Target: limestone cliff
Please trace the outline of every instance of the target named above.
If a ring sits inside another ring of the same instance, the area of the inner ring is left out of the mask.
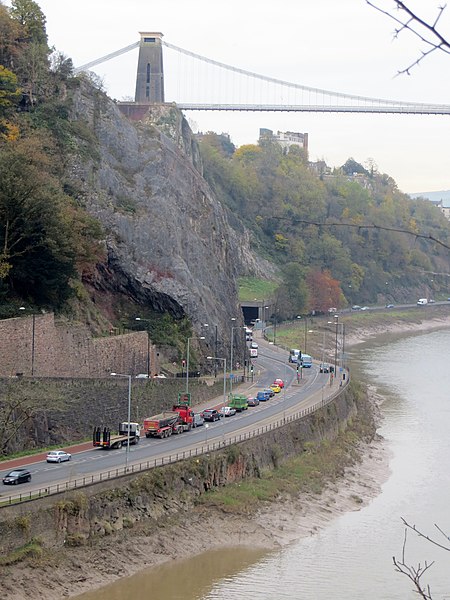
[[[230,318],[238,316],[236,277],[242,274],[267,275],[271,268],[257,259],[251,251],[249,232],[239,225],[230,226],[227,211],[215,198],[202,176],[201,160],[197,145],[183,115],[173,106],[161,106],[145,112],[139,121],[132,121],[124,115],[116,104],[101,92],[94,92],[89,83],[83,82],[74,93],[72,119],[93,131],[97,146],[95,152],[84,152],[81,140],[79,157],[72,166],[71,177],[80,190],[87,210],[101,221],[105,228],[108,259],[94,285],[99,289],[124,292],[134,299],[159,311],[168,311],[178,317],[186,315],[195,323],[230,324]]]

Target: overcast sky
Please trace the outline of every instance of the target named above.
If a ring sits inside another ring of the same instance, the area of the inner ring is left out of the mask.
[[[46,16],[50,44],[71,57],[76,67],[138,41],[140,31],[161,31],[167,42],[210,58],[247,70],[309,86],[370,97],[443,104],[450,104],[450,56],[435,52],[409,75],[396,76],[397,71],[409,66],[426,47],[407,31],[393,41],[394,23],[367,5],[364,0],[229,0],[225,3],[208,0],[87,0],[36,0]],[[203,131],[228,132],[236,145],[257,142],[260,127],[284,131],[309,132],[310,160],[324,159],[331,166],[340,166],[350,157],[363,164],[371,157],[380,171],[393,177],[404,193],[450,189],[450,116],[377,115],[301,113],[196,113],[185,115]],[[134,96],[137,50],[92,69],[103,78],[108,95],[119,100]],[[410,5],[431,21],[437,13],[438,0],[411,0]],[[450,39],[450,6],[443,17],[440,29]],[[382,0],[385,9],[394,6],[392,0]],[[171,79],[166,67],[166,80]],[[167,101],[178,98],[165,96]]]

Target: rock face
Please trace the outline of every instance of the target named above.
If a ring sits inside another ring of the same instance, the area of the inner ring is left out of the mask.
[[[236,277],[242,275],[268,276],[269,266],[256,258],[250,250],[250,233],[243,228],[239,231],[231,229],[226,210],[215,198],[202,176],[201,160],[197,145],[183,115],[174,106],[160,106],[148,112],[140,122],[133,122],[123,115],[115,103],[83,81],[74,94],[72,119],[92,131],[98,143],[95,154],[85,152],[72,168],[71,177],[81,190],[87,210],[105,226],[108,262],[100,268],[101,275],[94,285],[107,290],[124,292],[139,302],[161,312],[168,311],[178,318],[186,314],[196,326],[202,323],[217,324],[225,337],[231,318],[238,316]]]

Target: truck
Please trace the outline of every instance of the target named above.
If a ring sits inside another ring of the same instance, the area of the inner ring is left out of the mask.
[[[144,419],[143,427],[147,438],[154,437],[165,438],[171,436],[173,432],[173,428],[176,424],[179,418],[178,413],[167,411]]]
[[[250,357],[253,358],[257,358],[258,356],[258,348],[251,348],[249,349]]]
[[[190,406],[186,404],[176,404],[172,406],[172,411],[178,414],[177,431],[174,431],[174,433],[180,433],[184,431],[190,431],[193,426],[194,418],[194,412]]]
[[[94,428],[93,435],[93,446],[108,449],[117,449],[128,445],[128,441],[132,445],[138,444],[140,439],[140,425],[135,422],[122,422],[119,426],[117,434],[111,432],[110,428],[98,426]]]
[[[190,431],[194,423],[194,411],[186,404],[174,404],[171,411],[164,412],[144,419],[144,430],[147,438],[152,437],[166,438],[174,434],[179,434],[186,431]]]
[[[417,302],[418,307],[419,306],[426,305],[428,304],[428,299],[426,298],[419,298]]]
[[[228,399],[228,406],[235,409],[238,413],[248,409],[248,401],[247,397],[243,395],[233,394],[229,394]]]

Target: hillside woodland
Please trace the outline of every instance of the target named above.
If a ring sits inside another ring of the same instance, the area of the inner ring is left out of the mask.
[[[182,116],[173,106],[164,114],[136,125],[126,120],[92,73],[74,76],[71,59],[48,46],[44,14],[34,0],[13,0],[10,8],[0,4],[0,318],[15,316],[22,304],[34,309],[47,309],[82,319],[98,332],[112,324],[125,326],[140,307],[155,343],[180,334],[185,341],[191,323],[219,323],[237,313],[239,277],[266,277],[277,281],[274,318],[281,319],[297,314],[356,303],[415,299],[419,295],[447,296],[447,279],[438,273],[449,273],[450,225],[429,201],[413,200],[400,192],[390,176],[378,172],[373,162],[368,169],[352,159],[328,175],[312,168],[305,153],[293,146],[286,152],[271,141],[235,148],[227,136],[210,133],[200,136],[200,151]]]

